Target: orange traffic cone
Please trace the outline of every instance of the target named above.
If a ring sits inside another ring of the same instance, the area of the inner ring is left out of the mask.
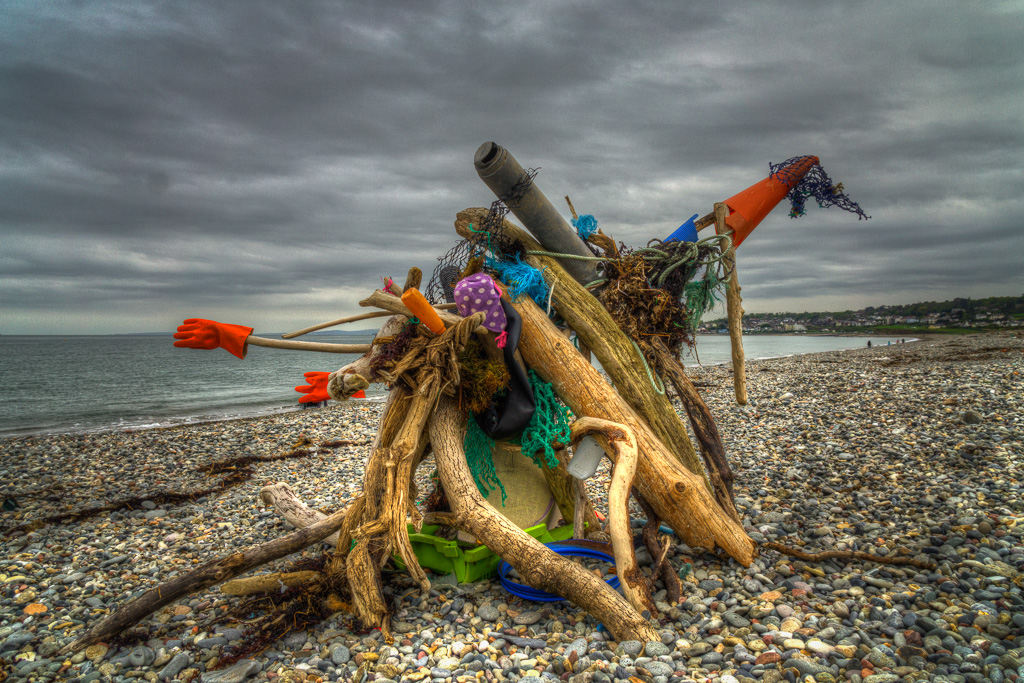
[[[817,156],[806,156],[790,166],[731,197],[723,202],[731,209],[725,223],[735,232],[732,237],[734,247],[738,247],[753,230],[798,183],[811,168],[820,163]]]

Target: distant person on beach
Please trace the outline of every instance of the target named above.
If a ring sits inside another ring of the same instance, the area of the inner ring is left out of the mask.
[[[871,348],[872,344],[871,345],[871,340],[868,340],[867,343],[867,347],[870,348]]]

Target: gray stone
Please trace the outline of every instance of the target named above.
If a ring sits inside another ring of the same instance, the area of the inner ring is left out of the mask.
[[[734,628],[738,628],[749,627],[751,623],[749,620],[733,612],[727,612],[722,615],[723,621]]]
[[[206,649],[210,649],[218,645],[227,645],[228,639],[221,635],[201,639],[196,644],[199,648]]]
[[[829,667],[812,661],[794,658],[793,658],[786,661],[786,666],[791,666],[799,671],[802,675],[816,675],[825,671],[830,671]]]
[[[639,641],[635,640],[628,640],[626,641],[622,641],[616,649],[616,653],[620,656],[624,654],[631,657],[635,657],[639,655],[643,648],[643,644]]]
[[[257,661],[247,659],[240,661],[227,669],[216,671],[203,673],[201,677],[201,683],[240,683],[248,677],[261,670],[261,666]]]
[[[644,654],[649,657],[656,657],[670,654],[670,648],[660,641],[649,641],[644,648]]]
[[[172,679],[188,665],[190,660],[188,654],[184,652],[179,652],[169,661],[159,673],[159,678],[166,681]]]
[[[863,683],[894,683],[901,679],[898,675],[890,673],[881,673],[879,674],[873,674],[868,676],[863,679]]]
[[[875,667],[892,668],[896,666],[895,661],[888,655],[877,648],[872,648],[870,652],[868,653],[867,658]]]
[[[541,618],[541,613],[534,611],[527,611],[521,613],[514,618],[514,623],[518,625],[532,625],[537,623]]]
[[[484,621],[491,622],[495,622],[499,619],[501,615],[498,609],[491,605],[482,605],[477,610],[477,616],[481,618]]]
[[[577,638],[568,645],[565,652],[566,656],[572,651],[576,652],[578,657],[581,657],[587,653],[588,645],[586,638]]]
[[[0,652],[19,649],[25,644],[33,640],[35,636],[35,634],[29,632],[19,631],[9,636],[0,647]]]
[[[964,424],[980,424],[984,422],[983,416],[979,413],[975,411],[966,411],[959,416]]]
[[[350,661],[351,655],[349,648],[344,645],[339,643],[334,643],[329,650],[329,656],[332,662],[337,666],[343,665]]]
[[[141,646],[132,649],[128,656],[127,661],[132,667],[137,668],[148,666],[153,663],[156,657],[156,653],[152,648]]]
[[[667,663],[656,660],[652,660],[641,665],[654,676],[671,676],[674,672],[674,668]]]
[[[543,640],[535,638],[526,638],[506,635],[504,638],[509,642],[518,647],[530,647],[535,649],[546,647],[547,643]]]

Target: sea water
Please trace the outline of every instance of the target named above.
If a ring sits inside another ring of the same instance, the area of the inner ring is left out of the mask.
[[[354,354],[286,351],[250,346],[243,361],[222,350],[205,351],[173,347],[171,336],[128,335],[122,336],[0,336],[0,437],[27,434],[133,429],[262,415],[301,409],[294,386],[306,384],[302,374],[311,371],[333,371],[357,358]],[[751,335],[743,338],[747,360],[864,347],[869,337],[840,337],[781,335]],[[683,355],[685,365],[724,363],[732,359],[728,335],[699,335],[695,354]],[[349,344],[370,343],[371,335],[316,335],[315,341]],[[367,392],[368,400],[383,400],[387,388],[374,384]],[[870,337],[874,345],[883,345],[896,339]],[[263,334],[270,339],[279,335]]]

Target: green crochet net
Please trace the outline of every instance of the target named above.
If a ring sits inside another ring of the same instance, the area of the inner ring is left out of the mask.
[[[485,434],[476,421],[475,417],[469,416],[467,432],[464,441],[464,449],[469,467],[476,485],[481,494],[486,497],[489,492],[500,488],[502,496],[503,507],[507,496],[503,485],[498,477],[493,464],[493,450],[495,441]]]
[[[531,369],[528,373],[535,400],[536,408],[530,422],[522,434],[510,441],[520,446],[523,453],[529,455],[538,467],[542,467],[542,463],[553,469],[558,466],[559,462],[551,443],[557,441],[567,444],[570,439],[569,423],[573,413],[559,403],[551,385],[543,380]]]

